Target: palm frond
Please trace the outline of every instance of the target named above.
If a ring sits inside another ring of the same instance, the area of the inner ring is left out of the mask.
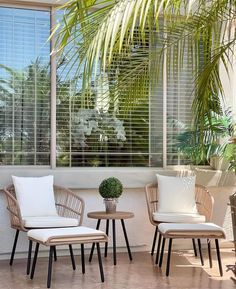
[[[134,85],[140,88],[153,79],[150,75],[154,70],[147,69],[153,42],[158,41],[158,51],[155,55],[161,65],[164,54],[167,58],[168,74],[181,73],[185,56],[186,49],[192,67],[196,74],[193,92],[195,96],[193,107],[195,125],[201,136],[199,140],[203,141],[203,120],[206,116],[211,120],[210,110],[221,114],[221,105],[223,100],[224,90],[221,80],[219,69],[221,63],[228,74],[231,60],[229,55],[233,53],[233,48],[235,44],[235,36],[231,29],[235,22],[235,1],[226,0],[198,1],[192,0],[188,1],[180,0],[125,0],[115,1],[111,0],[93,1],[83,1],[73,0],[64,6],[64,16],[60,26],[56,28],[58,34],[57,43],[58,50],[66,52],[66,46],[74,45],[74,52],[68,55],[72,60],[69,65],[76,67],[75,76],[81,75],[83,70],[83,89],[89,87],[93,78],[100,73],[111,73],[115,62],[117,63],[116,74],[116,80],[112,89],[118,98],[123,94],[122,86],[128,82],[126,98],[131,107],[135,102],[137,91]],[[135,58],[123,53],[124,48],[135,45],[136,38],[135,31],[139,29],[141,41],[145,43],[148,34],[150,44],[145,53],[137,51],[138,57]],[[158,76],[162,68],[155,70],[156,77],[155,81],[158,82]],[[125,67],[121,66],[126,62],[131,63]]]

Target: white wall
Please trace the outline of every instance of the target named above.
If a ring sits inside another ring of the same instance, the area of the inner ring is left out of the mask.
[[[226,60],[228,72],[226,71],[225,66],[221,61],[220,66],[220,76],[225,95],[224,98],[226,103],[226,107],[231,107],[235,123],[236,121],[236,62],[235,53],[236,51],[234,46],[234,50],[232,54],[229,53],[229,59]],[[235,26],[232,26],[232,30],[231,32],[232,40],[235,36],[234,37],[235,30]],[[228,37],[228,33],[227,32],[226,37],[227,38]]]
[[[115,176],[121,180],[125,188],[139,188],[143,187],[148,183],[156,180],[156,173],[172,175],[181,175],[188,174],[190,172],[190,167],[186,166],[180,167],[182,166],[171,167],[167,169],[155,168],[65,168],[58,168],[53,170],[49,168],[41,167],[22,167],[0,167],[0,189],[12,182],[11,177],[12,175],[21,176],[35,176],[54,175],[54,179],[56,184],[71,188],[97,188],[103,179],[108,177]],[[195,171],[197,178],[197,183],[209,186],[223,186],[236,185],[236,179],[233,172],[228,172],[213,170],[208,167],[202,168],[197,167],[192,169]]]

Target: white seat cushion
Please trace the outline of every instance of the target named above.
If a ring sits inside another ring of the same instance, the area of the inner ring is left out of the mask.
[[[59,216],[46,216],[42,217],[34,216],[29,216],[27,217],[23,217],[24,225],[27,228],[44,228],[63,227],[69,227],[78,226],[79,224],[79,220],[74,218],[67,218]]]
[[[176,223],[163,223],[158,226],[159,231],[163,234],[169,234],[174,236],[181,237],[181,235],[185,236],[189,235],[189,238],[191,238],[191,235],[198,235],[203,238],[211,237],[224,238],[225,238],[225,233],[223,228],[213,223],[194,224],[184,223],[186,224]]]
[[[49,239],[53,238],[57,238],[57,239],[65,237],[71,238],[75,237],[79,237],[96,236],[106,236],[104,232],[90,228],[82,226],[78,226],[80,227],[68,228],[48,229],[34,229],[27,232],[28,237],[39,241],[44,243],[48,241]]]
[[[157,174],[158,190],[158,212],[163,213],[176,213],[174,212],[183,213],[197,213],[197,209],[195,199],[195,176],[180,177],[166,176],[161,175]]]
[[[191,213],[193,214],[187,213],[162,213],[156,212],[154,213],[153,214],[153,220],[158,222],[171,223],[204,223],[205,221],[206,220],[204,215],[201,215],[197,213]]]
[[[20,177],[12,176],[14,186],[22,217],[33,216],[57,216],[57,211],[56,211],[54,195],[53,186],[53,176],[49,176],[39,177]]]

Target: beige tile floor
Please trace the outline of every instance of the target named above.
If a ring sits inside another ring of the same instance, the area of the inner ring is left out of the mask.
[[[101,284],[97,260],[94,255],[93,263],[88,263],[88,255],[86,255],[86,272],[83,276],[81,272],[80,260],[77,257],[77,267],[76,272],[72,270],[69,257],[58,257],[58,261],[53,263],[52,289],[66,289],[70,288],[83,289],[154,289],[158,288],[163,289],[169,288],[178,289],[195,289],[199,288],[204,289],[236,289],[236,281],[234,281],[234,273],[231,271],[227,271],[227,265],[234,265],[236,260],[234,252],[230,249],[225,249],[221,251],[224,273],[223,277],[219,277],[218,266],[216,261],[215,252],[213,252],[213,269],[209,268],[208,261],[205,257],[205,266],[201,267],[199,259],[194,257],[191,251],[173,251],[171,263],[171,270],[169,278],[165,276],[166,254],[165,256],[162,269],[153,265],[153,259],[149,252],[139,252],[133,253],[133,261],[130,262],[126,253],[118,253],[117,258],[117,265],[113,267],[112,256],[110,253],[107,258],[103,260],[105,276],[105,282]],[[16,259],[14,264],[11,268],[6,260],[0,262],[0,289],[35,289],[46,288],[47,266],[47,258],[39,257],[37,263],[34,280],[30,280],[25,273],[26,259]]]

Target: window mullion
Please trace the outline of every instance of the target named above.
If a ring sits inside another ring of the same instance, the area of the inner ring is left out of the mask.
[[[57,95],[56,88],[56,68],[57,70],[56,63],[55,42],[55,36],[53,36],[52,35],[50,45],[51,43],[51,53],[50,57],[51,63],[50,61],[51,77],[51,130],[50,155],[50,164],[52,169],[55,169],[56,165],[56,99]],[[51,17],[50,21],[51,27],[51,31],[54,31],[53,30],[56,25],[56,9],[52,7],[51,10]]]
[[[36,66],[34,66],[34,111],[35,109],[34,116],[34,149],[34,165],[38,164],[37,163],[37,77]],[[36,18],[35,21],[34,30],[35,36],[36,34]],[[37,44],[35,40],[35,52],[37,51]],[[37,53],[34,54],[38,55],[37,54]]]
[[[163,168],[166,168],[167,164],[167,54],[166,50],[164,50],[163,63]]]
[[[15,163],[15,95],[13,92],[12,97],[13,95],[12,104],[12,165],[16,164]],[[15,90],[15,74],[13,74],[13,87]],[[13,22],[13,29],[12,38],[14,44],[14,20]]]

